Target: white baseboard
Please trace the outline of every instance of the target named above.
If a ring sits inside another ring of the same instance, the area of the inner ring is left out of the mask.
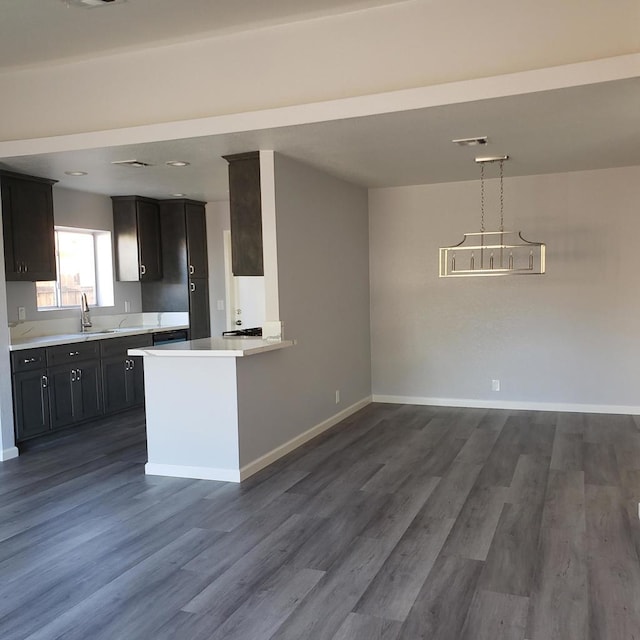
[[[15,458],[19,456],[19,452],[18,448],[14,446],[6,449],[0,450],[0,461],[6,461]]]
[[[289,453],[363,408],[372,402],[371,396],[368,396],[320,423],[301,434],[295,437],[255,460],[240,468],[240,479],[244,480],[264,468],[278,459]]]
[[[523,410],[589,413],[635,415],[640,415],[640,406],[616,405],[586,404],[539,402],[529,401],[506,401],[448,398],[424,397],[385,395],[374,394],[372,398],[374,402],[400,404],[405,404],[492,409]]]
[[[145,466],[145,474],[152,475],[231,482],[238,483],[256,473],[273,462],[310,440],[371,403],[371,395],[345,409],[248,464],[240,469],[222,469],[206,467],[199,467],[180,465],[162,464],[147,462]]]
[[[148,475],[154,475],[195,479],[210,480],[240,483],[240,471],[232,469],[222,469],[206,467],[198,467],[182,465],[161,464],[151,463],[147,462],[145,466],[145,473]]]

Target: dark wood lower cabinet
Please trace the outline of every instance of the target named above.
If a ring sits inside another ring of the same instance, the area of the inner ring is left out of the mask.
[[[211,335],[209,306],[208,279],[202,278],[192,278],[189,282],[189,309],[190,331],[190,339],[193,340],[208,337]]]
[[[101,384],[101,376],[99,360],[84,362],[79,362],[72,367],[68,366],[58,367],[49,370],[49,388],[51,428],[54,429],[80,422],[102,415]]]
[[[107,359],[102,361],[102,376],[104,383],[104,395],[105,413],[111,413],[142,405],[144,401],[144,379],[142,358],[126,356]]]
[[[17,373],[13,375],[13,392],[14,414],[16,433],[16,439],[20,441],[48,433],[50,429],[50,422],[48,380],[45,369]]]
[[[102,340],[17,351],[11,352],[14,416],[16,441],[20,442],[105,415],[140,406],[144,404],[144,381],[143,358],[128,356],[127,349],[150,346],[153,342],[150,333],[136,336],[118,337]]]

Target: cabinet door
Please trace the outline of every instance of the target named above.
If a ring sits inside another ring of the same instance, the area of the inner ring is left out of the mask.
[[[232,254],[232,271],[235,276],[264,276],[260,174],[259,152],[244,153],[224,157],[229,163],[230,220],[231,230]]]
[[[93,418],[102,413],[101,385],[100,367],[98,361],[87,361],[73,366],[57,367],[49,370],[51,414],[51,420],[52,428],[58,428]]]
[[[28,281],[45,280],[56,280],[55,246],[52,191],[51,182],[2,177],[2,195],[6,280],[24,280]]]
[[[101,375],[99,361],[84,362],[75,368],[76,376],[72,383],[73,411],[75,421],[86,420],[102,415]]]
[[[158,204],[142,200],[137,202],[138,243],[140,259],[140,278],[141,282],[159,280],[162,278],[161,248],[160,241],[160,228]]]
[[[75,381],[75,375],[72,376],[72,371],[75,372],[75,368],[67,367],[58,367],[49,370],[49,392],[51,419],[51,427],[54,429],[69,425],[75,421],[74,413],[73,390],[72,385]]]
[[[209,306],[208,283],[208,279],[192,279],[189,283],[189,310],[190,340],[208,337],[210,336],[210,321]]]
[[[130,358],[123,356],[102,360],[102,371],[103,393],[105,413],[110,413],[119,411],[127,408],[129,404],[127,391],[128,381],[128,363]]]
[[[190,278],[208,278],[207,244],[205,210],[204,206],[190,203],[186,203],[185,209],[187,240],[188,270]]]
[[[127,390],[128,404],[132,407],[144,405],[144,370],[142,357],[129,357],[130,363],[126,371],[127,377]]]
[[[50,430],[48,387],[48,381],[45,370],[40,370],[18,373],[13,376],[13,397],[16,440],[19,442],[35,436],[45,434]]]

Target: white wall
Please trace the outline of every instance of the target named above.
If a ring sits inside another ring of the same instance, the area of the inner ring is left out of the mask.
[[[618,169],[525,177],[505,180],[505,227],[521,230],[526,238],[547,243],[547,272],[544,276],[444,279],[438,278],[438,247],[459,243],[464,232],[479,231],[479,182],[470,182],[370,190],[372,371],[374,397],[496,406],[538,406],[542,403],[591,410],[640,412],[640,361],[638,273],[640,166]],[[488,202],[487,227],[497,226],[495,199]],[[487,198],[494,198],[498,186],[495,180],[487,182]],[[501,379],[501,392],[491,392],[491,379]]]
[[[54,224],[64,226],[109,231],[113,232],[113,219],[111,199],[107,196],[62,188],[53,186]],[[25,307],[27,321],[57,319],[77,315],[78,311],[71,309],[37,312],[35,282],[6,282],[8,322],[18,322],[18,307]],[[141,313],[141,299],[140,284],[135,282],[115,282],[114,291],[114,306],[106,307],[92,307],[91,311],[93,316],[119,314],[124,313],[124,300],[130,301],[130,313]]]
[[[0,73],[0,92],[3,96],[0,140],[13,140],[195,118],[313,102],[496,75],[634,53],[640,50],[640,6],[636,0],[520,0],[487,0],[483,2],[430,2],[419,0],[390,6],[219,37],[205,38],[179,44],[68,63]]]
[[[244,466],[370,396],[370,358],[367,194],[365,190],[275,153],[275,184],[279,305],[286,339],[296,339],[297,345],[278,352],[255,356],[238,364],[239,389],[245,394],[239,399],[241,465]],[[341,403],[335,404],[335,390],[341,390]]]

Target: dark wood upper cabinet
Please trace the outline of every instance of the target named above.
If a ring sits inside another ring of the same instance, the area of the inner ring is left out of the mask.
[[[187,252],[189,276],[195,278],[208,278],[207,240],[205,212],[204,203],[186,202],[185,207],[186,234],[187,240]]]
[[[116,280],[121,281],[153,281],[162,279],[161,243],[158,201],[138,196],[112,196],[113,208],[114,230],[116,265]]]
[[[142,283],[142,311],[189,311],[190,333],[191,339],[210,336],[210,328],[208,292],[208,272],[205,203],[186,199],[159,200],[163,272],[163,278],[159,282]]]
[[[230,212],[232,251],[232,271],[235,276],[264,276],[261,201],[259,151],[246,153],[233,155],[223,157],[228,161],[230,204]]]
[[[5,256],[6,280],[19,281],[48,281],[56,279],[56,266],[52,186],[57,181],[0,171],[0,179]]]
[[[162,244],[163,282],[170,284],[177,284],[186,283],[189,277],[202,278],[208,278],[207,239],[206,234],[205,203],[193,200],[177,199],[159,201]]]

